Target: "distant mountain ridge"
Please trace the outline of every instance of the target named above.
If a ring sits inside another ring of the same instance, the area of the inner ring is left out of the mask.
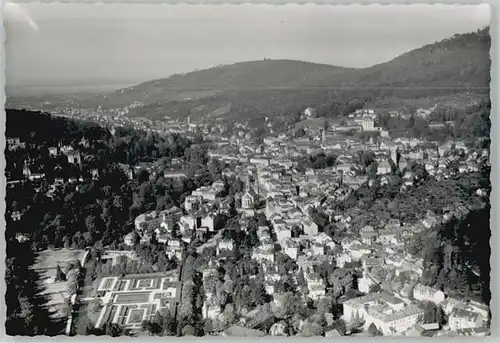
[[[139,107],[129,108],[128,116],[161,119],[165,117],[190,117],[194,120],[232,119],[241,120],[261,118],[265,116],[288,115],[312,106],[318,108],[320,113],[328,111],[332,103],[356,98],[369,101],[377,98],[394,97],[405,99],[452,94],[459,92],[489,92],[491,60],[489,54],[491,40],[488,27],[471,33],[458,34],[438,42],[424,46],[401,55],[387,62],[367,68],[349,68],[291,60],[267,60],[236,63],[145,82],[131,87],[83,100],[78,104],[85,108],[123,108],[135,102],[140,103]]]

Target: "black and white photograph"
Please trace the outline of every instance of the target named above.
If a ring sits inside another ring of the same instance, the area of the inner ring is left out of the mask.
[[[189,337],[375,338],[381,336],[433,338],[491,335],[490,224],[491,66],[490,5],[405,5],[231,4],[38,2],[26,0],[4,3],[6,99],[5,108],[5,333],[10,336],[128,336],[138,339]]]

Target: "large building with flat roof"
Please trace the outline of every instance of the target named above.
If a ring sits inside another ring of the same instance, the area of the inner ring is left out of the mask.
[[[101,280],[98,289],[98,294],[104,304],[96,324],[96,328],[102,327],[106,323],[115,323],[133,331],[141,331],[141,323],[145,320],[152,320],[157,311],[161,311],[165,308],[169,308],[171,313],[175,315],[176,307],[180,300],[181,283],[176,272],[168,273],[134,274],[126,275],[122,277],[106,277]]]
[[[351,299],[343,303],[343,310],[344,318],[348,323],[357,318],[364,323],[366,329],[372,323],[385,335],[389,335],[403,332],[413,327],[423,320],[424,310],[415,305],[408,305],[402,300],[386,292],[372,293],[358,298]]]

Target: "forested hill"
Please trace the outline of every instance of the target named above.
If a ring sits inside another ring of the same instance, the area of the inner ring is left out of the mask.
[[[465,91],[478,92],[487,92],[489,87],[491,62],[489,52],[491,41],[488,27],[473,33],[462,34],[413,50],[385,63],[368,68],[347,68],[288,60],[266,60],[240,63],[208,69],[148,82],[80,102],[82,107],[94,108],[101,104],[105,108],[122,108],[138,101],[141,106],[130,109],[129,115],[149,118],[182,117],[190,115],[192,119],[232,118],[236,120],[266,116],[295,114],[308,106],[318,107],[321,116],[337,102],[357,98],[367,102],[375,99],[392,96],[405,99],[452,94]]]
[[[161,157],[177,157],[184,153],[184,149],[189,147],[190,143],[187,139],[175,134],[171,134],[160,137],[158,134],[124,127],[116,127],[113,135],[108,128],[89,122],[73,120],[68,118],[52,116],[46,113],[6,109],[6,137],[11,138],[17,137],[23,142],[30,143],[25,152],[35,159],[48,156],[48,147],[67,146],[76,147],[87,156],[87,162],[102,166],[112,163],[122,163],[134,165],[140,162],[149,162]],[[24,157],[17,153],[9,157],[15,158]],[[89,146],[82,146],[83,141],[87,141]]]
[[[6,193],[6,241],[14,240],[17,233],[23,233],[29,238],[34,250],[45,249],[49,244],[58,247],[67,246],[84,247],[101,240],[104,245],[120,242],[123,236],[132,230],[134,218],[141,213],[154,210],[163,210],[172,206],[180,206],[185,197],[198,187],[211,184],[215,177],[210,171],[204,151],[192,145],[190,141],[176,134],[162,135],[119,127],[113,135],[107,129],[90,123],[85,123],[35,112],[7,110],[7,138],[18,138],[23,144],[9,144],[5,151],[6,163],[5,171],[9,182]],[[189,176],[181,180],[165,179],[164,170],[171,170],[173,157],[177,159],[176,168],[185,172]],[[81,156],[81,162],[72,161],[61,149],[55,155],[48,152],[51,147],[71,148]],[[24,172],[24,166],[28,167],[31,174],[40,176],[30,179]]]

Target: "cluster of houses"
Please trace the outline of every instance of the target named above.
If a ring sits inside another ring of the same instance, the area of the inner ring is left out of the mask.
[[[216,230],[216,222],[218,214],[229,212],[229,205],[225,198],[219,196],[225,187],[224,182],[220,181],[214,181],[210,187],[201,187],[193,191],[191,195],[187,196],[183,204],[183,209],[175,206],[162,211],[154,211],[139,215],[135,220],[135,227],[133,231],[127,234],[124,238],[124,243],[131,247],[139,243],[150,243],[154,236],[158,242],[167,245],[166,251],[169,258],[175,257],[180,260],[182,256],[184,244],[189,244],[194,238],[203,241],[212,233]]]
[[[265,289],[271,295],[277,295],[276,284],[281,278],[277,270],[276,253],[278,249],[295,261],[304,275],[306,296],[316,301],[327,295],[326,285],[315,268],[326,261],[342,268],[354,262],[361,264],[358,289],[367,295],[344,302],[344,319],[348,321],[361,320],[367,327],[372,323],[385,335],[405,332],[418,326],[424,314],[418,302],[430,301],[442,307],[448,318],[448,327],[450,331],[479,330],[484,326],[488,313],[482,304],[471,305],[445,296],[442,292],[419,284],[423,271],[423,259],[407,253],[405,246],[412,235],[435,225],[461,209],[457,207],[444,212],[442,219],[430,214],[417,223],[401,223],[396,219],[365,226],[340,240],[335,240],[320,231],[311,213],[318,208],[341,228],[351,228],[352,215],[335,211],[335,203],[346,198],[351,192],[365,184],[371,187],[377,178],[381,186],[391,185],[394,169],[402,172],[401,192],[411,188],[419,178],[409,167],[414,163],[421,164],[430,176],[440,179],[448,178],[457,173],[476,172],[489,155],[487,150],[470,152],[463,142],[431,143],[416,139],[389,139],[387,133],[374,125],[375,114],[373,110],[360,110],[350,116],[346,125],[306,133],[306,137],[297,138],[284,134],[267,137],[260,143],[254,143],[246,127],[241,127],[231,138],[215,140],[209,158],[224,161],[227,167],[222,172],[222,176],[239,178],[244,181],[244,190],[234,196],[242,230],[246,229],[248,218],[263,212],[269,225],[259,226],[257,232],[258,242],[251,255],[265,270]],[[224,181],[215,181],[211,186],[198,188],[185,198],[183,207],[140,215],[135,222],[135,230],[124,238],[127,245],[150,241],[154,233],[159,242],[166,244],[168,257],[182,258],[183,243],[190,243],[194,237],[204,242],[206,237],[217,235],[209,241],[215,245],[217,258],[221,258],[236,248],[235,242],[216,234],[216,218],[221,211],[228,214],[231,206],[221,195],[225,187]],[[210,265],[203,273],[206,298],[203,308],[204,318],[217,318],[222,313],[213,286],[218,277],[217,270]],[[305,156],[321,154],[336,154],[336,165],[318,169],[299,170],[298,160]],[[380,131],[380,138],[366,142],[339,136],[337,132],[351,128],[357,131]],[[371,174],[360,159],[360,151],[373,151],[377,177]],[[187,122],[183,130],[213,134],[213,130]],[[164,177],[186,177],[174,171],[168,171]],[[308,119],[314,117],[314,113],[304,112]]]

